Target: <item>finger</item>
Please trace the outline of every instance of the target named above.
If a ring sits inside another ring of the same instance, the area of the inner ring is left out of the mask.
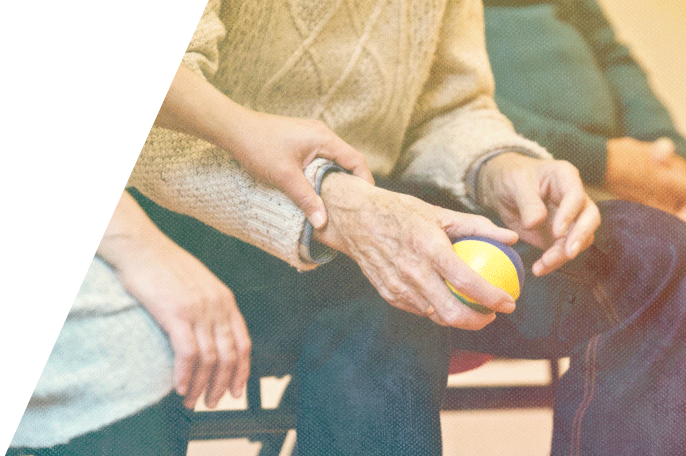
[[[474,310],[455,297],[448,287],[443,278],[434,272],[433,278],[429,279],[424,278],[422,282],[424,288],[413,295],[407,294],[408,299],[402,303],[394,303],[397,307],[427,318],[440,325],[469,330],[480,330],[492,322],[496,316],[494,312],[486,314]]]
[[[568,260],[564,246],[565,246],[566,238],[560,238],[555,241],[532,266],[532,273],[538,277],[549,273],[561,266]]]
[[[593,241],[594,234],[600,225],[601,220],[600,213],[596,205],[586,196],[585,207],[580,215],[570,230],[565,245],[565,252],[569,260],[573,259],[582,251],[589,247]]]
[[[559,268],[575,257],[568,254],[566,246],[567,238],[560,238],[547,250],[543,254],[540,259],[535,262],[532,266],[532,273],[538,277],[545,275]],[[584,250],[590,246],[594,240],[594,235],[589,236],[579,249],[579,252]]]
[[[686,222],[686,206],[684,206],[676,211],[675,216]]]
[[[199,356],[194,375],[188,392],[184,401],[184,405],[188,408],[193,408],[198,399],[206,388],[213,373],[217,360],[217,356],[216,347],[213,335],[213,329],[210,325],[202,324],[195,327],[195,335],[199,350]]]
[[[669,162],[669,167],[661,171],[654,174],[652,184],[658,188],[661,196],[672,198],[683,201],[686,197],[686,162],[680,157],[673,157]]]
[[[574,182],[568,183],[560,183],[558,191],[563,195],[555,211],[552,222],[552,233],[555,238],[558,239],[566,235],[572,225],[576,223],[586,206],[588,198],[580,181],[578,183]]]
[[[619,199],[624,199],[637,202],[670,213],[674,213],[678,208],[682,206],[684,200],[675,199],[673,195],[661,195],[656,191],[646,191],[646,186],[632,185],[624,185],[622,186],[613,186],[611,190],[614,196]]]
[[[305,214],[305,215],[315,229],[321,229],[327,224],[327,215],[324,203],[322,199],[316,192],[312,185],[301,171],[293,172],[293,179],[282,183],[283,190],[289,197]]]
[[[450,239],[455,240],[462,237],[469,236],[480,236],[492,239],[503,243],[507,245],[511,245],[518,241],[518,234],[515,232],[506,228],[499,227],[486,217],[468,214],[462,214],[443,209],[439,215],[442,227]]]
[[[464,296],[468,300],[486,307],[494,312],[498,312],[511,313],[515,308],[515,304],[514,300],[510,294],[490,283],[473,269],[466,264],[450,248],[450,252],[441,253],[438,258],[438,270],[444,280],[449,282],[456,291]],[[450,323],[450,317],[442,314],[441,315],[444,319]],[[447,286],[440,287],[445,289]],[[448,287],[447,291],[451,292]]]
[[[232,397],[237,398],[241,396],[247,382],[250,372],[250,364],[252,344],[245,321],[237,309],[232,315],[231,321],[234,344],[236,351],[236,362],[232,377],[229,381],[229,386]]]
[[[520,219],[521,223],[526,230],[532,229],[539,225],[546,219],[548,212],[545,204],[540,194],[539,185],[531,180],[523,180],[517,183],[513,196]]]
[[[174,364],[173,381],[176,390],[179,395],[184,396],[187,394],[193,377],[198,355],[198,349],[191,326],[183,321],[167,330],[174,353]]]
[[[436,310],[426,317],[440,325],[452,327],[465,330],[480,330],[495,320],[496,316],[495,312],[486,313],[478,312],[455,297],[449,290],[445,282],[441,283],[436,285],[447,291],[449,292],[443,294],[442,300],[436,300]]]
[[[229,322],[224,322],[215,325],[215,333],[214,337],[217,351],[217,362],[208,385],[205,396],[205,403],[210,408],[214,408],[227,390],[235,368],[236,358],[236,351],[233,336]]]
[[[359,152],[339,137],[336,136],[333,140],[329,142],[317,152],[317,156],[334,161],[343,168],[349,171],[354,175],[362,178],[368,181],[369,183],[374,184],[374,180],[372,174],[367,165],[364,155]]]

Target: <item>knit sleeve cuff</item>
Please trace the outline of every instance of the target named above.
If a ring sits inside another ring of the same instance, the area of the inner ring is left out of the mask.
[[[472,209],[476,209],[480,207],[478,191],[478,179],[480,171],[485,164],[492,159],[504,153],[517,153],[535,158],[542,158],[538,154],[524,147],[507,147],[492,150],[479,156],[468,168],[465,177],[465,185],[466,197],[463,201]]]
[[[306,263],[319,264],[324,264],[332,260],[337,256],[338,252],[319,242],[313,238],[313,225],[306,219],[304,228],[299,240],[299,252],[301,260]],[[332,172],[345,172],[344,169],[332,162],[329,162],[324,165],[306,168],[306,175],[314,187],[317,194],[320,194],[322,182],[325,176]]]

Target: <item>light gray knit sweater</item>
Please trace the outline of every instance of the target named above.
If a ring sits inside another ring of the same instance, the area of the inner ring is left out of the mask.
[[[172,390],[173,354],[167,337],[145,310],[124,291],[113,271],[98,257],[92,262],[11,443],[13,447],[46,447],[66,443],[72,438],[100,428],[131,415],[160,400]]]

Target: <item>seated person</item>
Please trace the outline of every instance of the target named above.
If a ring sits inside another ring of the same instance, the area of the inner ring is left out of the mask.
[[[229,98],[233,116],[206,110],[198,125],[219,122],[222,141],[186,131],[152,130],[129,181],[150,214],[174,240],[202,260],[234,293],[253,340],[252,370],[256,374],[294,373],[299,383],[298,452],[302,455],[441,455],[439,408],[446,381],[451,347],[517,357],[571,356],[571,366],[560,384],[555,407],[553,454],[682,454],[685,450],[686,356],[686,242],[683,223],[671,215],[637,204],[617,200],[596,206],[585,192],[576,167],[551,157],[541,146],[519,135],[496,108],[483,35],[482,8],[480,1],[323,3],[317,2],[209,2],[182,63]],[[343,172],[323,158],[311,161],[303,173],[319,192],[327,212],[326,224],[316,229],[284,193],[250,176],[231,156],[306,149],[314,153],[327,144],[340,144],[331,133],[362,153],[384,187]],[[477,234],[517,246],[530,272],[517,306],[508,294],[488,284],[454,255],[450,239]],[[445,281],[493,312],[482,314],[463,305],[445,285]]]
[[[646,75],[632,56],[628,48],[617,41],[611,25],[596,0],[485,0],[486,38],[488,53],[496,83],[495,99],[500,109],[512,122],[519,133],[538,142],[557,158],[569,161],[579,169],[584,183],[604,189],[616,196],[654,206],[672,213],[679,213],[686,221],[686,141],[676,129],[668,112],[651,90]]]
[[[212,407],[228,388],[235,394],[240,393],[249,373],[250,340],[244,321],[229,289],[195,258],[168,239],[149,219],[130,194],[123,192],[118,204],[13,438],[10,448],[39,456],[151,454],[156,455],[185,455],[190,417],[181,405],[182,395],[195,400],[206,387],[209,391],[206,400]],[[206,362],[201,352],[208,340],[220,347],[221,359],[235,358],[233,363]],[[221,336],[207,335],[219,329]]]
[[[212,409],[228,390],[235,398],[241,395],[250,372],[251,339],[232,292],[207,267],[161,232],[129,192],[124,192],[121,197],[11,443],[12,450],[39,456],[124,456],[137,455],[158,456],[185,455],[192,409],[203,392],[206,405]],[[286,156],[268,151],[268,161],[258,154],[238,156],[239,161],[255,175],[287,193],[313,218],[313,225],[321,227],[327,223],[323,203],[302,172],[303,164],[323,155],[364,178],[372,180],[362,155],[346,145],[313,152],[294,150]],[[189,86],[194,74],[180,68],[155,124],[186,131],[194,127],[194,107],[186,105]],[[196,84],[189,87],[197,94]]]

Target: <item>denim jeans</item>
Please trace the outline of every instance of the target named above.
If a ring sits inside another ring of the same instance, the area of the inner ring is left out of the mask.
[[[101,429],[76,437],[66,444],[47,448],[30,449],[20,448],[10,448],[6,456],[21,455],[44,456],[130,456],[134,455],[149,456],[185,456],[187,451],[188,436],[191,417],[191,413],[183,407],[182,400],[176,393],[171,393],[157,403],[131,416],[118,421]]]
[[[506,356],[531,358],[570,355],[572,365],[560,383],[555,405],[553,455],[673,455],[686,453],[686,225],[670,215],[632,203],[616,201],[600,204],[603,221],[592,246],[558,272],[537,279],[529,273],[514,314],[500,316],[480,332],[444,328],[420,317],[392,308],[379,296],[354,263],[343,257],[305,274],[258,250],[195,222],[151,210],[151,214],[172,238],[200,258],[233,290],[253,340],[253,374],[276,375],[295,372],[300,385],[298,425],[298,450],[301,455],[350,455],[407,456],[441,454],[439,410],[446,383],[450,346]],[[526,244],[516,245],[528,269],[541,252]],[[432,190],[410,189],[428,200],[437,193]]]
[[[615,201],[600,203],[602,222],[592,247],[560,270],[540,279],[529,275],[514,314],[499,316],[493,324],[479,332],[451,331],[454,346],[506,356],[531,358],[571,356],[570,369],[562,378],[556,395],[552,449],[553,455],[686,455],[686,299],[686,224],[665,213],[628,202]],[[541,253],[530,246],[517,245],[525,264],[530,265]]]

